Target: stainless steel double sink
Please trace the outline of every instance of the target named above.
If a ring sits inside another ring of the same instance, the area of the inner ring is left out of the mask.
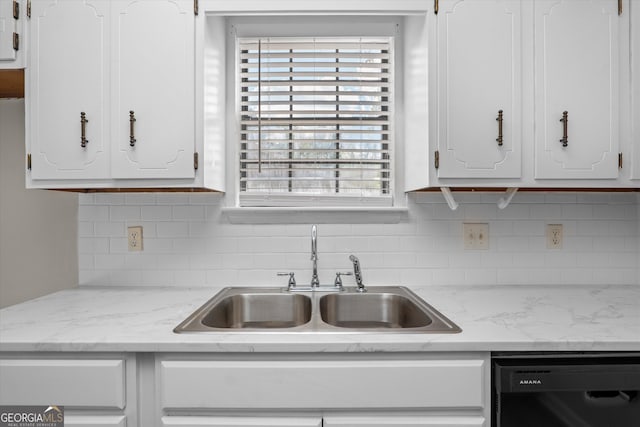
[[[346,288],[339,292],[293,292],[285,288],[235,287],[225,288],[192,314],[173,330],[177,333],[196,332],[268,332],[382,332],[405,333],[453,333],[462,332],[459,327],[407,288],[399,286],[372,286],[367,288],[367,292],[359,292],[354,288]]]

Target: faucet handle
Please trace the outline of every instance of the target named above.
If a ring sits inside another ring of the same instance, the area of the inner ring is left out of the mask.
[[[336,275],[334,283],[334,287],[339,289],[341,290],[343,289],[343,285],[341,276],[350,276],[354,273],[348,272],[336,272]]]
[[[290,290],[296,287],[295,272],[279,272],[278,271],[277,276],[289,276],[288,283],[288,289]]]

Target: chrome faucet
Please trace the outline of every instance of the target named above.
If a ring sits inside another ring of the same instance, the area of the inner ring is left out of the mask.
[[[357,291],[360,292],[366,292],[366,288],[364,284],[363,283],[361,269],[360,265],[359,260],[356,256],[352,255],[350,255],[349,259],[353,264],[355,280],[357,285]]]
[[[312,265],[312,269],[311,288],[319,288],[320,282],[318,277],[317,262],[318,258],[317,247],[317,225],[313,225],[311,231],[311,259],[313,263]]]

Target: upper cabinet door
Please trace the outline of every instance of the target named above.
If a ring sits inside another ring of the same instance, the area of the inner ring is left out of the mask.
[[[14,18],[14,4],[13,0],[0,0],[0,68],[4,67],[3,61],[14,61],[17,57],[17,53],[14,48],[13,37],[14,39],[14,34],[17,30],[17,18]]]
[[[437,17],[438,80],[438,144],[440,159],[438,178],[519,178],[521,174],[522,112],[522,66],[521,55],[522,47],[521,2],[517,0],[449,0],[440,2],[440,10]]]
[[[195,20],[192,0],[121,0],[113,2],[112,53],[113,66],[112,85],[112,117],[114,133],[112,144],[112,178],[193,178],[195,174],[193,161],[195,142],[194,60],[195,56],[194,39]]]
[[[622,17],[618,16],[618,2],[611,0],[537,0],[535,4],[535,74],[536,96],[535,100],[536,120],[535,139],[536,150],[535,179],[614,179],[618,177],[619,111],[619,30]]]
[[[33,0],[31,7],[30,36],[30,65],[26,73],[30,83],[27,87],[27,116],[29,121],[27,138],[31,145],[32,163],[31,179],[98,179],[108,177],[108,153],[106,149],[108,119],[107,94],[109,71],[107,45],[109,1],[101,0]]]

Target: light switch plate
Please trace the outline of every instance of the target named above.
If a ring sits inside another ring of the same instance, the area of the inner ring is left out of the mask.
[[[463,233],[464,249],[469,250],[485,250],[489,249],[489,223],[463,223]]]

